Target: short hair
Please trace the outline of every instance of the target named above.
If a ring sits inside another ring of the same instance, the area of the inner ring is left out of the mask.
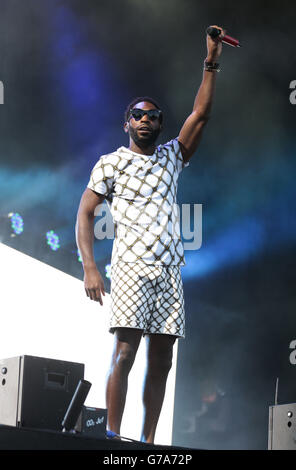
[[[125,111],[124,118],[125,121],[123,122],[127,122],[129,118],[130,112],[134,107],[137,103],[144,102],[148,102],[154,105],[157,109],[161,110],[161,109],[157,101],[154,99],[148,96],[142,96],[136,98],[129,103]],[[161,113],[160,118],[160,123],[162,123],[163,117]]]

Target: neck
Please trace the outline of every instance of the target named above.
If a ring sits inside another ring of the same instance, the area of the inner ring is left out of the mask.
[[[146,147],[142,146],[143,147],[138,146],[132,139],[130,140],[129,149],[134,152],[145,155],[153,155],[156,146],[153,144],[150,145]]]

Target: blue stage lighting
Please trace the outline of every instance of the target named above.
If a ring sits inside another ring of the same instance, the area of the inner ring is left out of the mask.
[[[18,235],[22,233],[24,224],[23,219],[18,213],[14,213],[12,212],[8,214],[8,217],[11,218],[11,227],[14,233],[14,234]]]
[[[57,251],[60,247],[60,243],[59,238],[57,234],[55,234],[53,230],[51,230],[46,233],[47,243],[53,251]]]
[[[111,264],[109,264],[105,266],[105,274],[108,279],[110,279],[111,275]]]

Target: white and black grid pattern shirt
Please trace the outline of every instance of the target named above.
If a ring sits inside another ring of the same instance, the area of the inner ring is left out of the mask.
[[[102,156],[92,170],[89,182],[87,187],[99,194],[104,195],[109,205],[115,226],[115,237],[112,253],[112,264],[120,262],[133,262],[162,265],[185,265],[183,244],[180,236],[179,217],[177,203],[177,185],[180,172],[188,163],[184,164],[178,140],[177,138],[157,147],[153,155],[148,156],[136,153],[125,147],[121,147],[114,152]]]

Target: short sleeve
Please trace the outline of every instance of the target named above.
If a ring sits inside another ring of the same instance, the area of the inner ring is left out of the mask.
[[[182,154],[180,145],[177,137],[173,141],[176,154],[177,158],[177,165],[179,173],[185,168],[189,166],[189,162],[184,162]]]
[[[92,169],[89,182],[87,186],[90,189],[96,192],[96,193],[104,195],[106,199],[110,198],[113,192],[114,182],[114,167],[103,155],[100,159]]]
[[[183,157],[181,152],[181,148],[177,136],[177,138],[174,139],[165,144],[164,147],[165,148],[170,151],[173,156],[174,157],[178,173],[180,173],[185,167],[189,166],[189,162],[184,163]]]

